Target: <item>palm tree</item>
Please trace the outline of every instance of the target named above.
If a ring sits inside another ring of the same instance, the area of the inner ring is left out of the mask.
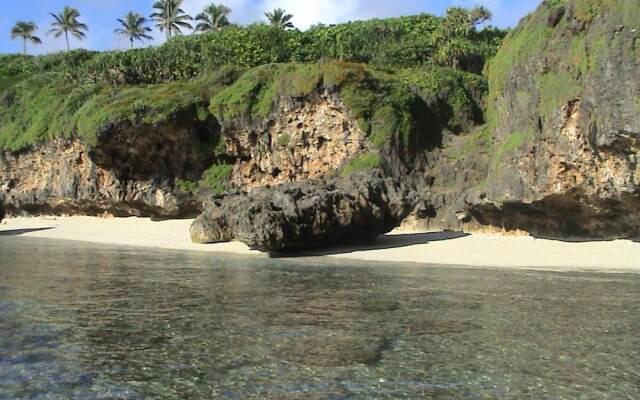
[[[69,39],[69,32],[75,37],[80,40],[86,37],[86,34],[82,31],[88,31],[87,25],[78,21],[80,14],[77,9],[66,6],[61,13],[57,14],[51,13],[49,14],[55,19],[51,26],[53,27],[47,34],[53,33],[54,37],[58,38],[64,34],[65,36],[67,46],[67,50],[70,50]]]
[[[467,36],[479,25],[490,20],[492,16],[491,12],[486,8],[481,5],[470,10],[460,7],[451,7],[447,10],[445,18],[443,20],[443,26],[447,35]]]
[[[181,28],[194,29],[187,21],[194,19],[185,13],[180,7],[182,6],[183,0],[157,0],[153,6],[156,11],[150,17],[156,22],[156,26],[160,29],[161,32],[166,32],[167,39],[170,39],[173,35],[182,33]]]
[[[137,40],[142,42],[145,40],[154,40],[147,32],[152,32],[151,28],[144,26],[146,23],[146,19],[139,14],[131,11],[122,19],[116,19],[120,23],[122,27],[114,30],[114,33],[127,37],[131,43],[131,48],[134,48],[134,41]]]
[[[265,13],[265,15],[272,26],[284,29],[290,28],[294,28],[292,21],[293,15],[287,14],[285,10],[281,8],[277,8],[272,11]]]
[[[212,3],[204,9],[202,13],[198,14],[195,19],[199,22],[194,30],[203,32],[216,31],[220,30],[222,27],[230,25],[228,18],[231,12],[231,9],[221,4],[219,5]]]
[[[40,44],[42,43],[41,39],[33,34],[38,28],[36,24],[32,22],[20,21],[16,23],[11,32],[11,39],[21,38],[23,41],[23,54],[27,55],[27,42],[30,42],[34,44]]]
[[[484,23],[491,20],[493,16],[492,12],[484,6],[475,6],[470,12],[470,17],[471,21],[470,22],[474,27]]]

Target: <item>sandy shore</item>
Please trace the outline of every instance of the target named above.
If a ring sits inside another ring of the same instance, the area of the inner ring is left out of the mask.
[[[428,233],[397,231],[380,238],[376,245],[351,248],[344,248],[304,255],[340,257],[356,260],[417,263],[485,267],[530,268],[552,270],[587,270],[640,273],[640,243],[625,240],[604,242],[565,242],[536,239],[526,236],[508,236],[492,234],[463,235],[452,233]],[[189,233],[190,220],[174,220],[157,222],[142,218],[51,217],[33,218],[10,218],[0,225],[0,237],[15,236],[80,241],[107,244],[209,252],[227,252],[250,255],[265,255],[239,243],[232,243],[208,245],[197,245],[190,242]]]

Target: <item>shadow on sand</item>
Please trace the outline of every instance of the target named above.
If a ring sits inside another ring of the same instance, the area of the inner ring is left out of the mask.
[[[12,230],[0,231],[0,236],[17,236],[28,233],[41,231],[53,229],[53,227],[46,227],[44,228],[22,229],[16,229]]]
[[[350,253],[358,251],[378,250],[399,248],[439,241],[456,239],[469,236],[469,234],[460,232],[445,232],[416,233],[412,234],[384,235],[378,237],[377,241],[373,243],[358,245],[333,247],[321,250],[286,253],[269,253],[270,257],[275,258],[286,258],[333,255]]]

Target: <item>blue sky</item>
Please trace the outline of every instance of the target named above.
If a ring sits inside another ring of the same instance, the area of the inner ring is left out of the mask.
[[[513,26],[524,16],[535,8],[542,0],[225,0],[221,2],[233,9],[231,21],[244,24],[262,20],[264,11],[280,6],[294,15],[294,22],[297,27],[304,28],[316,23],[333,23],[353,20],[414,14],[424,12],[441,15],[448,6],[457,5],[469,7],[480,4],[489,8],[494,14],[493,24],[502,27]],[[126,49],[129,42],[114,35],[113,31],[117,26],[116,18],[121,17],[131,10],[147,15],[151,12],[152,0],[0,0],[0,53],[12,53],[21,51],[22,42],[10,40],[10,31],[14,23],[19,20],[33,21],[40,27],[38,34],[44,43],[38,46],[31,46],[30,52],[38,54],[58,51],[65,48],[64,39],[56,39],[46,34],[52,19],[48,12],[58,12],[66,5],[78,8],[81,13],[81,21],[87,23],[90,29],[87,39],[81,42],[73,40],[71,46],[96,50],[117,49]],[[213,0],[185,0],[184,9],[194,16]],[[163,36],[156,32],[154,44],[161,44]]]

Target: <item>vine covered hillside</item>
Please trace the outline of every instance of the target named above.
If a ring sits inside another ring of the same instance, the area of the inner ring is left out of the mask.
[[[173,37],[161,46],[124,51],[96,52],[80,50],[35,57],[12,55],[0,56],[0,167],[7,192],[3,195],[10,211],[85,213],[109,212],[120,215],[192,216],[200,210],[195,196],[251,186],[295,182],[339,175],[344,177],[380,167],[389,174],[407,174],[426,153],[443,145],[443,132],[465,134],[484,122],[484,98],[488,89],[486,79],[480,74],[486,61],[496,53],[505,32],[494,28],[479,29],[480,20],[464,9],[453,9],[444,18],[423,15],[313,27],[305,31],[257,24],[244,27],[228,26],[213,32]],[[65,173],[53,180],[41,173],[32,174],[34,165]]]
[[[316,26],[306,31],[284,30],[258,24],[246,27],[229,27],[216,32],[174,38],[160,47],[99,53],[81,50],[36,57],[12,55],[0,56],[0,149],[15,151],[53,138],[78,136],[93,144],[98,135],[113,126],[126,122],[133,125],[154,124],[179,117],[203,120],[210,117],[209,104],[213,97],[214,105],[244,88],[239,87],[217,94],[241,77],[239,83],[259,92],[245,93],[250,99],[241,107],[249,107],[254,119],[267,116],[274,90],[291,75],[296,75],[291,82],[282,85],[287,95],[302,96],[319,85],[318,78],[324,73],[325,80],[344,74],[368,74],[359,84],[350,83],[341,92],[361,125],[368,126],[383,114],[404,114],[401,97],[417,91],[433,104],[445,98],[444,118],[457,130],[470,128],[468,121],[482,120],[478,107],[486,87],[482,77],[472,74],[481,69],[486,59],[495,53],[504,32],[491,28],[479,31],[474,28],[462,37],[452,33],[448,41],[443,38],[446,32],[446,19],[424,15],[358,22],[329,26]],[[386,125],[406,131],[409,122],[400,123],[393,117]],[[375,76],[378,88],[366,87]],[[341,82],[327,82],[330,87],[342,88]],[[304,81],[305,88],[296,87],[298,80]],[[465,81],[474,87],[468,92]],[[367,65],[355,68],[353,62]],[[466,74],[455,70],[471,70]]]
[[[44,72],[61,72],[76,80],[88,80],[112,83],[143,84],[158,83],[193,78],[205,71],[228,65],[251,67],[272,63],[300,62],[309,63],[330,60],[365,63],[377,68],[411,68],[432,65],[448,66],[479,73],[487,59],[495,54],[506,32],[491,27],[479,30],[472,25],[462,33],[450,26],[456,22],[452,16],[441,18],[426,14],[414,16],[354,22],[329,26],[317,25],[306,31],[280,29],[272,26],[257,24],[244,27],[232,26],[210,33],[175,37],[162,46],[125,51],[93,52],[80,50],[37,57],[13,56],[0,56],[0,88],[5,88],[21,76]],[[467,20],[458,23],[474,24]]]

